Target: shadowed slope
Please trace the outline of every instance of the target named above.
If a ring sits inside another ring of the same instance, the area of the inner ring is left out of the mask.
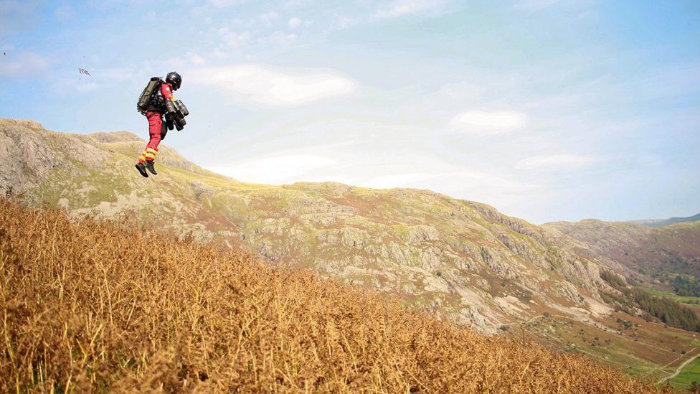
[[[62,213],[51,211],[30,211],[0,199],[0,282],[3,349],[0,358],[0,391],[68,389],[200,391],[300,391],[314,388],[325,391],[368,390],[372,391],[471,392],[487,390],[511,392],[640,392],[653,390],[616,371],[573,355],[552,353],[536,346],[516,344],[500,338],[488,338],[424,315],[409,312],[396,305],[303,272],[295,273],[272,268],[239,251],[226,252],[191,242],[181,242],[153,233],[129,230],[115,223],[84,220],[73,224]]]

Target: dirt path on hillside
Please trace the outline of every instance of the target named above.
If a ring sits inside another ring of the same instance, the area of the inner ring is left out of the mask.
[[[672,379],[678,375],[685,366],[694,360],[697,356],[697,354],[689,358],[676,368],[675,372],[671,375],[667,377],[660,379],[657,383],[657,384],[661,384],[665,381]],[[677,361],[677,359],[666,365],[667,366],[671,364],[676,361]],[[689,353],[691,353],[697,349],[693,348]],[[662,367],[663,368],[666,366]]]

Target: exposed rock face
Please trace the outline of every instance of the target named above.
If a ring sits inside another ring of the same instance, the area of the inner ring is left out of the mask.
[[[22,120],[8,120],[0,122],[0,172],[0,195],[10,195],[21,192],[25,189],[37,185],[37,182],[46,177],[50,169],[66,164],[61,153],[46,145],[44,139],[37,137],[44,128],[37,122]]]
[[[599,278],[600,263],[582,244],[558,230],[534,226],[520,219],[508,217],[483,204],[453,199],[433,192],[407,189],[377,190],[330,183],[315,184],[301,183],[281,187],[245,184],[208,172],[185,160],[167,147],[161,148],[158,177],[143,179],[135,171],[132,164],[145,144],[132,134],[124,132],[78,135],[45,131],[38,123],[0,119],[0,192],[18,195],[28,204],[58,207],[77,215],[92,215],[102,218],[133,217],[149,225],[204,241],[250,248],[274,264],[311,269],[342,281],[397,295],[407,303],[460,323],[469,324],[485,332],[494,332],[501,323],[523,320],[550,310],[580,316],[580,310],[602,309],[597,289],[606,286]]]

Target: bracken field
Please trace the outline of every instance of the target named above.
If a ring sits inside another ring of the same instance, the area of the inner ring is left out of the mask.
[[[651,383],[635,380],[617,370],[593,362],[579,355],[553,352],[531,343],[484,336],[402,307],[396,302],[309,274],[274,268],[243,252],[225,250],[148,231],[128,222],[70,221],[62,211],[29,210],[0,199],[0,298],[2,350],[0,357],[0,392],[149,392],[308,392],[530,392],[635,393],[656,391]]]

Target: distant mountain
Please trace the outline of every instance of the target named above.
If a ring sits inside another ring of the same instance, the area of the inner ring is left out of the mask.
[[[667,219],[653,219],[632,221],[629,223],[641,224],[650,227],[661,227],[673,224],[685,222],[691,222],[700,221],[700,213],[689,217],[674,217]]]
[[[638,223],[620,222],[607,222],[596,220],[586,220],[575,223],[565,222],[546,223],[543,227],[559,231],[585,245],[578,252],[608,264],[618,263],[624,267],[625,276],[643,282],[660,285],[669,284],[672,279],[679,274],[700,279],[700,221],[685,221],[660,227],[649,227]]]

